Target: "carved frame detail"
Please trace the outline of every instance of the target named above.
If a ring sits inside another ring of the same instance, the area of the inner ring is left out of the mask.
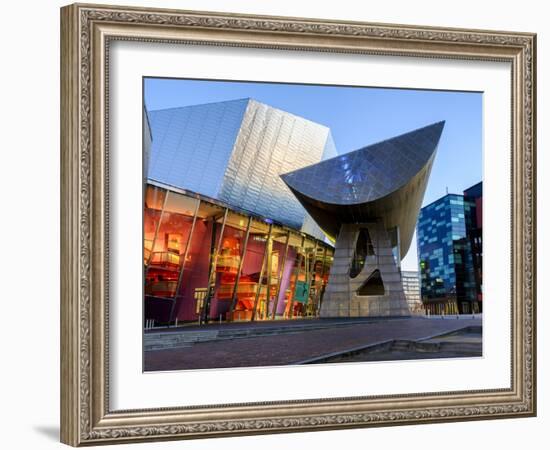
[[[62,166],[62,239],[61,259],[62,321],[61,340],[62,398],[61,427],[62,441],[73,446],[134,441],[318,430],[338,428],[527,416],[536,415],[536,364],[535,333],[536,262],[535,74],[536,36],[532,34],[378,24],[184,11],[160,10],[75,4],[61,9]],[[438,58],[508,61],[512,63],[512,334],[511,389],[312,400],[114,412],[108,409],[108,334],[107,270],[108,184],[108,119],[105,107],[107,97],[109,44],[113,39],[285,49],[303,51],[348,52]]]

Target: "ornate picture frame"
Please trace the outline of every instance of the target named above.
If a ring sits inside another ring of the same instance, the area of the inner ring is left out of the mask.
[[[61,438],[62,442],[75,446],[169,439],[181,439],[378,426],[535,416],[536,412],[536,81],[536,35],[528,33],[439,28],[235,14],[75,4],[61,8]],[[512,159],[511,182],[511,347],[509,388],[342,398],[295,400],[131,410],[111,410],[109,398],[109,182],[109,45],[116,40],[178,44],[184,43],[205,45],[415,57],[471,61],[498,61],[511,63],[511,155]]]

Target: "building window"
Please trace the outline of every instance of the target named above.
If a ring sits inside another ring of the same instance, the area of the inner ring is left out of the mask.
[[[145,276],[145,294],[149,296],[167,298],[175,297],[189,239],[198,200],[175,193],[169,191],[166,196],[161,214],[155,208],[145,212],[144,244],[148,258]],[[151,230],[157,225],[153,235]]]

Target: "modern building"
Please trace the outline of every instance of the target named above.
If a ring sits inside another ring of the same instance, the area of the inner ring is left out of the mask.
[[[312,316],[333,317],[338,316],[409,315],[399,268],[401,258],[408,250],[443,124],[439,123],[339,156],[327,127],[250,99],[229,101],[148,112],[151,140],[144,136],[145,153],[150,153],[145,193],[144,238],[145,321],[160,324],[187,321],[216,321],[292,319]]]
[[[466,215],[465,214],[467,235],[470,245],[471,250],[476,288],[476,294],[479,312],[482,312],[483,289],[482,266],[483,255],[482,230],[482,205],[483,201],[482,192],[482,181],[464,191],[464,197],[466,202],[475,204],[475,209],[469,209]]]
[[[249,98],[148,112],[153,137],[148,178],[169,185],[195,192],[278,222],[321,239],[325,237],[283,182],[279,175],[337,155],[336,149],[329,128],[295,115],[269,106]]]
[[[481,234],[482,230],[481,217],[482,185],[479,183],[460,194],[448,194],[421,209],[417,227],[418,252],[421,277],[421,295],[426,311],[432,314],[465,314],[481,312],[481,277],[482,247]]]
[[[406,300],[411,314],[424,314],[424,310],[421,298],[420,283],[420,275],[418,271],[401,271],[402,278],[403,284],[403,288]]]
[[[325,233],[336,241],[334,259],[321,309],[321,317],[394,316],[410,315],[404,292],[400,271],[401,255],[406,255],[412,240],[419,211],[444,124],[440,122],[282,175],[288,187]]]
[[[317,315],[333,256],[333,248],[324,242],[297,230],[201,195],[149,181],[145,196],[144,234],[145,300],[145,320],[161,324],[177,321],[205,322],[209,320],[242,320],[291,319]]]
[[[278,176],[337,154],[329,128],[250,99],[228,101],[147,112],[148,120],[144,119],[144,153],[149,154],[144,221],[145,320],[161,324],[177,321],[247,320],[293,318],[317,315],[333,251],[322,232]]]

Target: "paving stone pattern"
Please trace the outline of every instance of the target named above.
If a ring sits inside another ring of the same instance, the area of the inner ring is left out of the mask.
[[[272,366],[294,364],[304,360],[364,345],[369,345],[394,339],[409,340],[416,340],[450,332],[470,326],[481,326],[480,318],[452,320],[428,319],[411,317],[407,318],[361,323],[349,326],[329,328],[292,333],[198,343],[190,347],[165,350],[149,351],[144,353],[144,371],[245,367]]]

